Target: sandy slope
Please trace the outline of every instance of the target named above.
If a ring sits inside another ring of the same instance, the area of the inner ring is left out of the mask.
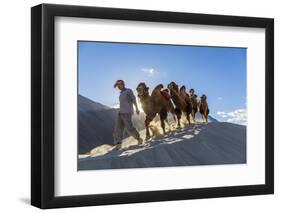
[[[83,154],[88,152],[93,149],[104,144],[113,145],[113,132],[118,111],[118,109],[112,108],[93,101],[79,94],[78,99],[79,108],[78,119],[79,124],[78,127],[78,150],[79,154]],[[143,112],[139,115],[134,114],[132,118],[133,123],[137,130],[141,130],[144,128],[144,124],[145,116]]]
[[[107,145],[102,145],[94,149],[87,155],[79,155],[78,164],[78,170],[103,169],[136,168],[174,166],[197,165],[232,164],[235,163],[246,163],[246,127],[244,126],[229,123],[217,122],[213,122],[206,125],[201,123],[191,125],[191,126],[178,130],[171,131],[171,133],[164,136],[160,135],[145,144],[141,146],[136,145],[136,141],[130,137],[123,141],[123,149],[118,151],[112,151],[113,146]],[[143,138],[144,136],[144,131],[140,131]]]

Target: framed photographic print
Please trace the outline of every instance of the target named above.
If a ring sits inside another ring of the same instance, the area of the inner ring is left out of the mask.
[[[268,194],[274,193],[274,21],[270,18],[245,17],[156,11],[43,4],[31,8],[31,72],[32,120],[31,161],[31,204],[40,208],[52,208],[189,199]]]

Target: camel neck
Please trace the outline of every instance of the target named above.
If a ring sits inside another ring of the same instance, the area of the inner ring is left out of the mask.
[[[173,89],[171,89],[170,94],[171,92],[171,96],[176,96],[177,92]]]
[[[147,96],[141,96],[140,98],[140,102],[142,102],[148,100],[149,96],[150,95],[145,95]]]

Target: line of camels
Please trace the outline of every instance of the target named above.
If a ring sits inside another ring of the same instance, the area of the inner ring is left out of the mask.
[[[189,125],[191,123],[190,116],[194,123],[195,121],[195,115],[198,111],[201,115],[204,122],[208,123],[208,119],[209,109],[207,101],[207,97],[205,94],[201,96],[199,101],[197,101],[197,96],[195,93],[194,89],[190,89],[188,94],[186,91],[186,87],[184,85],[180,87],[174,82],[170,82],[166,88],[161,84],[157,85],[149,95],[149,87],[143,82],[138,84],[136,89],[141,105],[146,116],[145,120],[146,134],[146,140],[150,139],[151,137],[149,130],[149,125],[152,120],[159,114],[162,129],[164,134],[166,133],[165,128],[165,120],[168,124],[167,116],[168,118],[168,113],[171,113],[175,122],[177,122],[177,128],[181,128],[180,120],[182,115],[185,115]]]

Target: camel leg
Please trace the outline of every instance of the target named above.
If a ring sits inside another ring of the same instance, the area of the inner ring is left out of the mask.
[[[176,124],[177,121],[176,116],[177,115],[173,114],[173,119]]]
[[[165,123],[163,119],[161,119],[161,127],[163,131],[163,135],[164,134],[166,133],[165,128]]]
[[[177,108],[176,107],[175,111],[177,118],[177,128],[180,128],[181,127],[180,123],[181,115],[181,110]]]
[[[206,121],[205,120],[204,114],[201,114],[202,122]]]
[[[208,123],[208,115],[206,113],[205,118],[207,125]]]
[[[171,131],[171,127],[169,123],[167,117],[165,120],[169,128],[169,133]]]
[[[194,124],[195,122],[196,124],[195,116],[195,112],[193,110],[192,115]]]
[[[177,119],[175,113],[173,113],[172,116],[173,116],[173,120],[175,125],[177,124]],[[172,125],[173,127],[173,124]]]
[[[188,120],[188,125],[190,125],[190,114],[187,113],[186,116],[187,122]]]
[[[181,119],[181,115],[177,115],[177,128],[181,128],[180,119]]]
[[[164,135],[166,133],[165,128],[165,120],[167,119],[168,113],[166,109],[167,108],[162,108],[159,114],[160,114],[161,125],[163,132]]]
[[[146,132],[146,139],[144,140],[148,140],[151,136],[150,135],[149,129],[149,125],[151,121],[151,118],[150,120],[147,116],[145,120]]]

